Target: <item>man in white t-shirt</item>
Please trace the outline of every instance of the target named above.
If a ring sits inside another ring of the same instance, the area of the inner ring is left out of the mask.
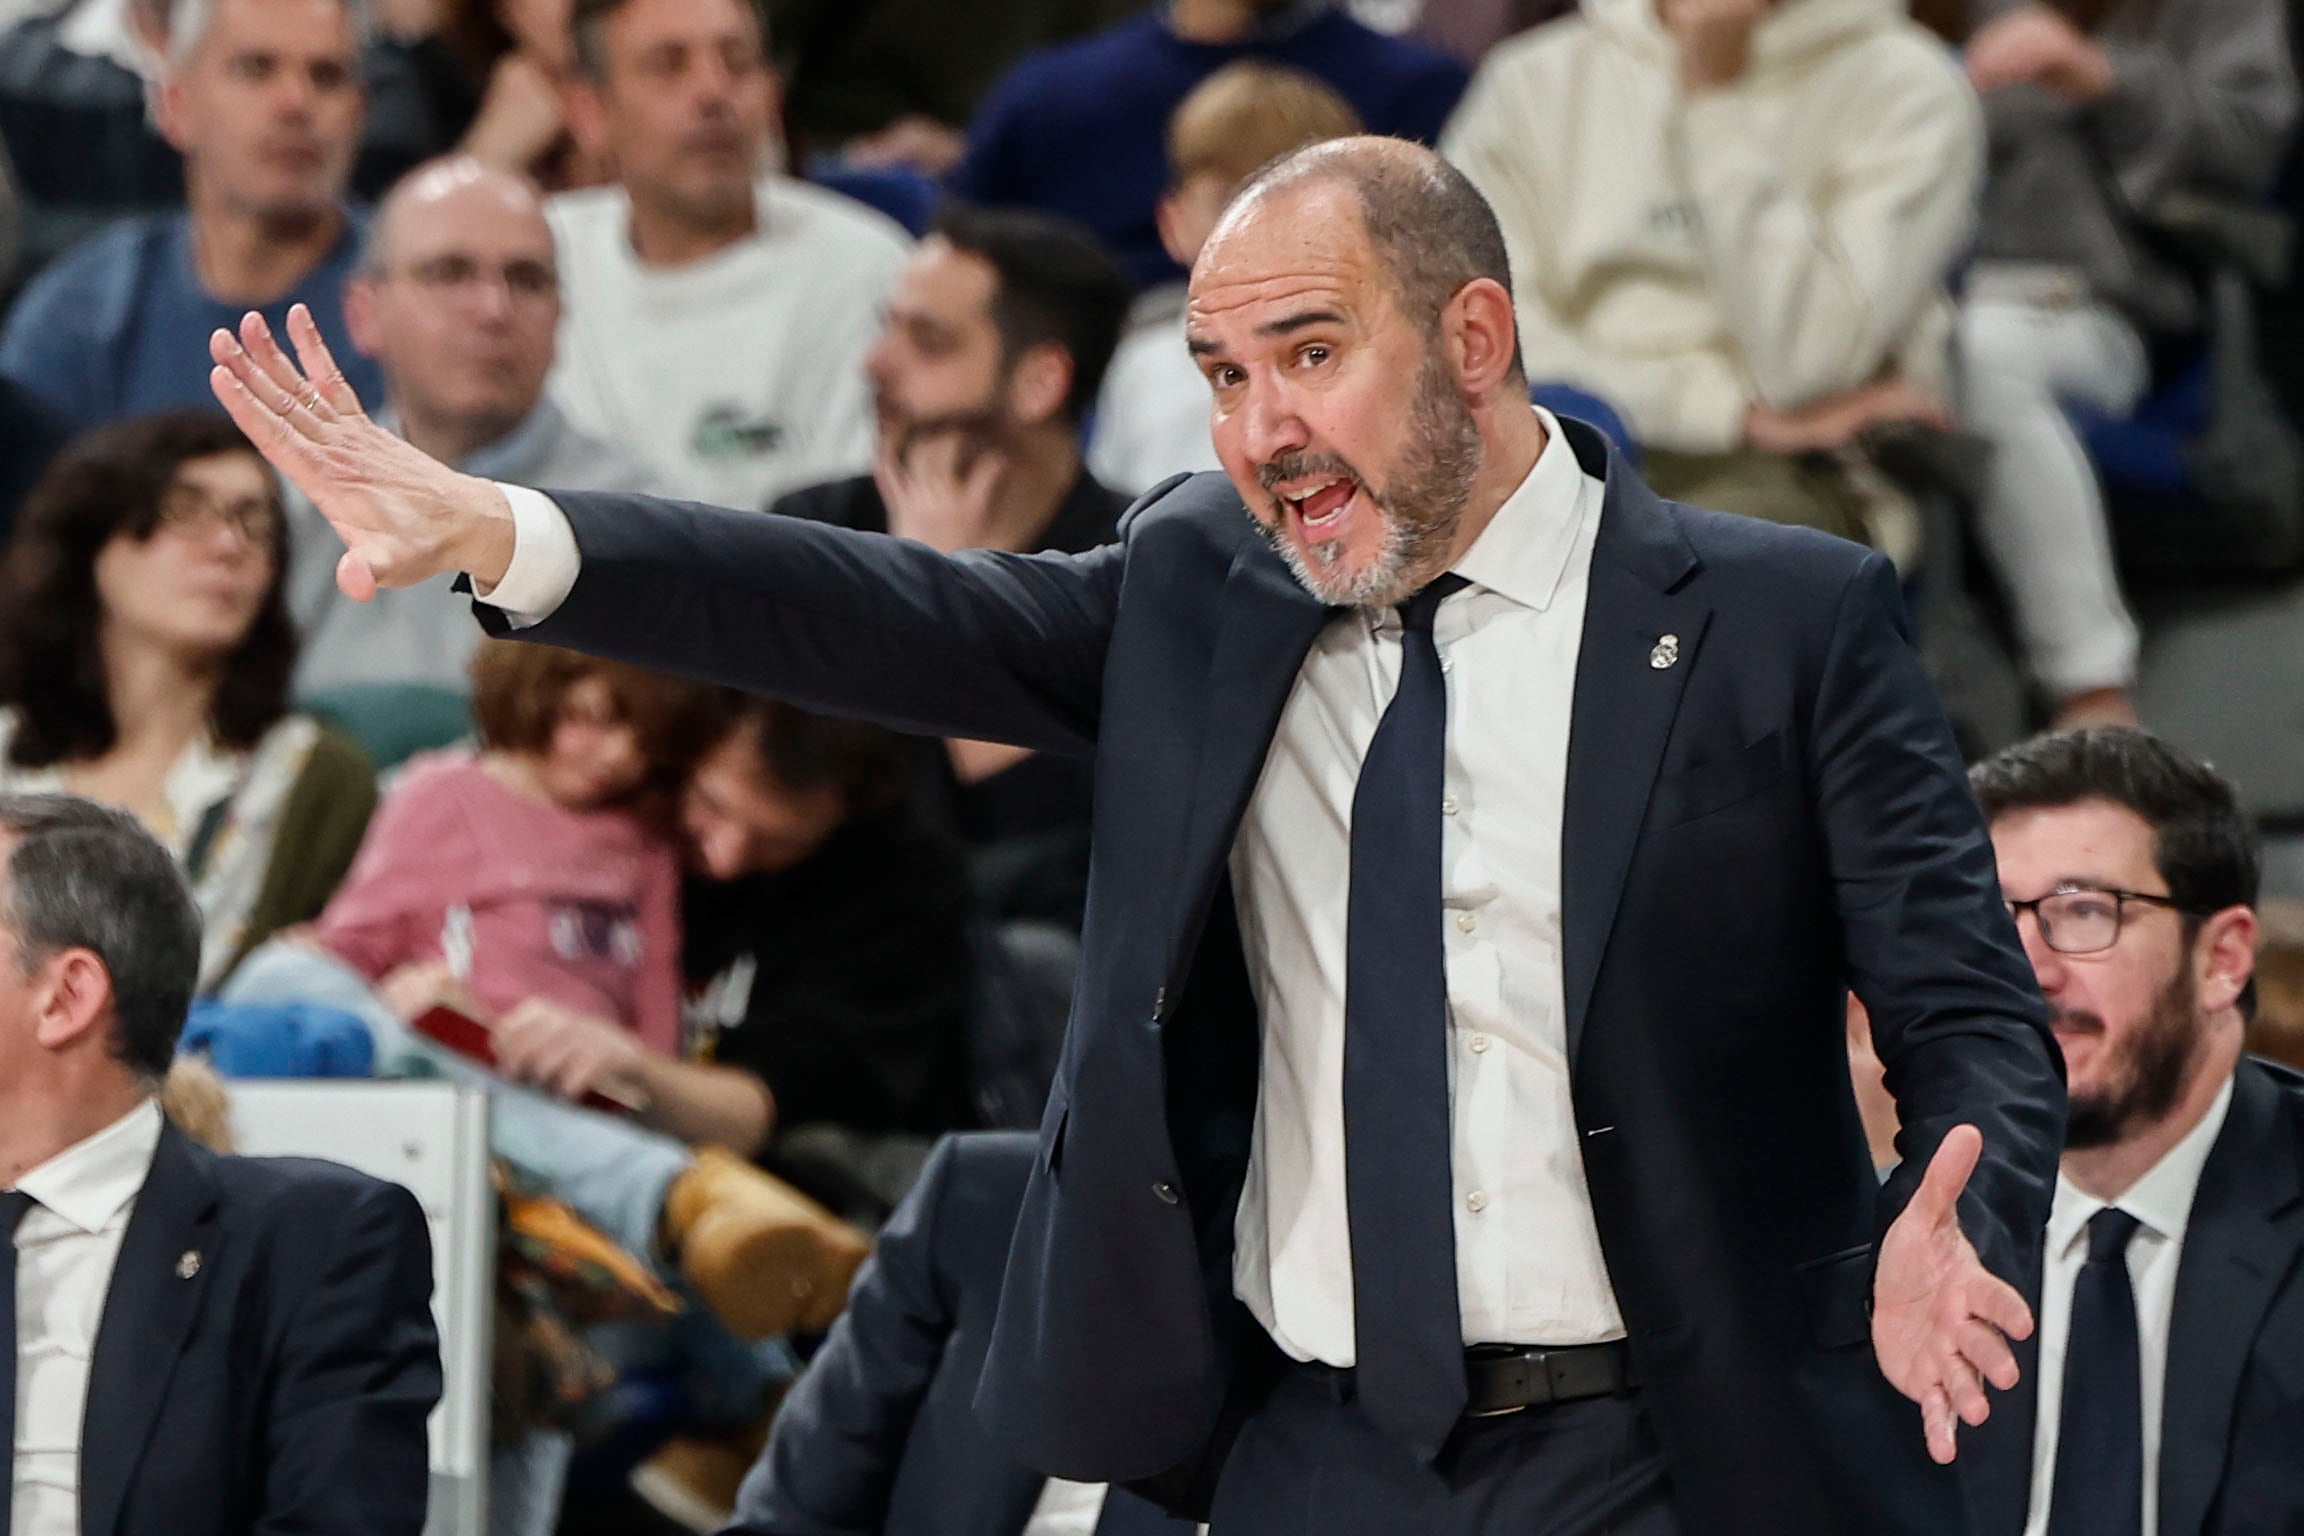
[[[853,202],[762,169],[769,163],[777,95],[760,14],[748,0],[579,0],[573,11],[578,76],[569,90],[569,125],[583,148],[619,167],[620,184],[561,195],[547,208],[559,251],[563,311],[550,393],[573,422],[652,467],[664,492],[732,506],[763,508],[785,489],[862,471],[869,465],[874,423],[861,363],[909,245],[898,226]]]

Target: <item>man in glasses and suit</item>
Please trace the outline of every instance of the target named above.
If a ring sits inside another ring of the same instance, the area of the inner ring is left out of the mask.
[[[1963,1455],[1979,1536],[2275,1536],[2304,1528],[2304,1076],[2243,1054],[2243,1030],[2253,1010],[2258,858],[2254,833],[2229,784],[2207,767],[2139,730],[2097,730],[2038,737],[1978,765],[1971,777],[1989,819],[2004,893],[2039,979],[2067,1065],[2071,1108],[2039,1285],[2039,1333],[2018,1345],[2024,1372]]]

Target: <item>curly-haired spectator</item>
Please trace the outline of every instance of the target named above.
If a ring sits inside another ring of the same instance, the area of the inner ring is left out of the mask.
[[[132,810],[185,865],[205,915],[200,985],[213,988],[247,950],[275,929],[317,916],[353,858],[375,800],[371,771],[357,746],[288,707],[297,643],[281,597],[286,541],[277,482],[240,433],[221,416],[184,412],[130,420],[93,433],[66,451],[28,499],[0,570],[0,789],[67,791]]]
[[[2060,0],[2056,5],[1977,0],[1966,55],[1969,77],[1983,94],[1990,158],[1973,267],[1968,275],[1960,326],[1967,414],[1996,447],[1979,524],[1983,544],[2007,587],[2025,662],[2039,691],[2066,723],[2128,719],[2139,642],[2114,570],[2101,491],[2065,405],[2124,415],[2146,391],[2153,347],[2196,334],[2203,318],[2195,285],[2147,223],[2173,195],[2190,194],[2249,201],[2263,197],[2281,164],[2298,102],[2284,7],[2275,0]]]

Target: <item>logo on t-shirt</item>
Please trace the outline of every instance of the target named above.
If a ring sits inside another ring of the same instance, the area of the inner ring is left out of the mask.
[[[549,938],[555,954],[565,962],[606,962],[626,969],[636,966],[642,958],[644,946],[634,915],[628,907],[588,903],[568,903],[555,906],[549,914]]]
[[[705,459],[735,459],[759,457],[775,451],[783,444],[787,432],[780,423],[768,418],[744,419],[738,408],[731,405],[717,405],[708,409],[699,419],[692,435],[691,452]]]

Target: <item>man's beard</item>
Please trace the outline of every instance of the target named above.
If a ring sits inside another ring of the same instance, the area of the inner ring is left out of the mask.
[[[874,400],[880,438],[899,462],[905,460],[917,444],[940,435],[957,435],[962,443],[959,469],[964,473],[986,452],[1006,446],[1015,436],[1015,421],[992,399],[973,409],[934,415],[910,413],[884,394]]]
[[[1342,540],[1314,545],[1310,560],[1285,533],[1289,510],[1274,497],[1275,521],[1254,520],[1304,588],[1330,605],[1381,607],[1398,604],[1433,575],[1452,544],[1481,467],[1482,445],[1476,421],[1436,349],[1427,353],[1419,372],[1407,448],[1391,483],[1379,492],[1344,459],[1330,454],[1288,454],[1258,467],[1259,481],[1268,494],[1277,483],[1323,475],[1347,475],[1381,515],[1383,535],[1374,557],[1355,576],[1339,573],[1333,563],[1343,556]]]
[[[2075,1094],[2069,1099],[2066,1150],[2086,1150],[2112,1145],[2139,1127],[2165,1119],[2184,1090],[2201,1041],[2195,984],[2189,966],[2180,966],[2154,1002],[2142,1026],[2106,1057],[2105,1086],[2085,1095]],[[2101,1031],[2102,1020],[2091,1014],[2061,1011],[2054,1017],[2086,1019]]]

